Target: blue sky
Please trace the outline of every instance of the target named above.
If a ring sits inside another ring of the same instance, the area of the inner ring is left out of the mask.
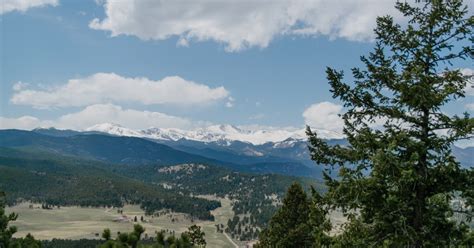
[[[102,1],[71,1],[41,0],[38,6],[13,6],[2,11],[0,31],[1,39],[0,116],[5,127],[31,128],[36,125],[56,125],[60,127],[81,129],[104,120],[96,116],[114,116],[114,122],[139,128],[152,125],[158,126],[186,128],[213,123],[225,123],[237,125],[259,125],[279,127],[301,127],[312,118],[324,119],[338,111],[337,102],[331,98],[324,71],[329,66],[347,71],[352,67],[360,65],[359,56],[367,54],[373,47],[370,31],[378,8],[392,14],[394,10],[387,10],[386,3],[369,7],[359,6],[371,0],[359,2],[356,7],[340,11],[330,4],[308,8],[321,19],[307,19],[307,13],[292,6],[296,10],[284,20],[273,20],[271,14],[259,6],[250,6],[256,23],[265,16],[265,22],[245,26],[245,21],[228,16],[241,11],[246,14],[249,6],[219,10],[220,17],[207,5],[189,7],[182,3],[175,6],[151,6],[134,6],[134,12],[127,12],[129,7]],[[473,96],[449,105],[445,110],[450,113],[469,111],[467,105],[473,102]],[[332,102],[329,110],[319,109],[311,117],[303,116],[305,110],[321,102]],[[75,93],[96,84],[103,86],[94,95]],[[151,115],[156,121],[140,123],[140,112],[163,114]],[[454,67],[472,69],[472,61],[459,61]],[[54,94],[62,94],[69,90],[75,91],[63,99]],[[125,92],[117,93],[113,89],[119,82]],[[183,18],[167,15],[167,13],[183,13]],[[67,87],[69,80],[77,80],[76,86]],[[194,86],[202,90],[202,94],[196,95]],[[150,100],[139,99],[142,93],[146,95]],[[163,84],[154,92],[153,84]],[[331,125],[321,124],[321,128],[331,128]],[[128,110],[133,111],[132,115],[121,113]],[[277,11],[286,6],[273,6]],[[126,22],[117,17],[121,12]],[[195,15],[192,8],[202,10]],[[138,123],[130,123],[135,116]],[[190,101],[201,96],[202,100]],[[79,124],[85,117],[90,119]],[[111,81],[103,84],[100,80]],[[317,126],[322,121],[314,121]],[[25,116],[31,119],[20,119]]]

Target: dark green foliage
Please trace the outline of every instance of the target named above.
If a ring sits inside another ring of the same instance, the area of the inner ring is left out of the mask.
[[[141,237],[145,230],[140,224],[134,224],[134,230],[130,233],[120,233],[115,240],[108,240],[97,247],[104,248],[134,248],[138,247],[145,248],[168,248],[172,247],[181,248],[204,247],[206,246],[193,245],[191,238],[188,232],[182,233],[179,238],[172,235],[165,237],[165,232],[161,231],[156,233],[157,237],[153,240],[150,239],[146,240],[142,240]],[[205,240],[203,239],[199,241],[205,244]],[[204,237],[204,233],[202,233],[202,237]]]
[[[328,209],[326,205],[323,197],[311,186],[311,199],[310,199],[308,223],[311,228],[311,232],[313,239],[314,247],[329,247],[332,243],[332,239],[328,234],[332,227],[330,222],[328,218]]]
[[[107,241],[111,239],[111,233],[110,229],[107,228],[106,230],[105,228],[102,234],[102,238],[103,238]]]
[[[5,198],[5,193],[1,191],[0,192],[0,247],[10,247],[10,246],[12,242],[12,238],[13,234],[17,232],[17,228],[15,226],[11,226],[10,223],[11,222],[16,220],[18,216],[14,213],[12,213],[8,215],[6,215],[5,210],[6,205]]]
[[[104,164],[100,162],[56,155],[51,153],[37,154],[36,152],[5,148],[0,148],[0,187],[7,192],[7,204],[14,204],[19,199],[45,203],[44,206],[74,205],[87,206],[111,206],[120,207],[125,203],[141,204],[142,208],[148,213],[152,213],[157,210],[168,209],[189,214],[200,219],[214,219],[209,211],[221,206],[219,202],[181,195],[174,191],[126,177],[113,172],[114,168],[122,167],[123,165]]]
[[[156,242],[160,245],[164,246],[166,244],[165,241],[165,233],[162,229],[162,231],[156,232]]]
[[[144,139],[129,137],[120,137],[105,135],[92,134],[61,137],[56,137],[28,131],[14,130],[0,130],[0,146],[13,148],[30,147],[37,149],[41,149],[46,152],[50,152],[77,156],[84,158],[100,160],[104,162],[135,165],[152,164],[157,164],[162,165],[191,162],[210,163],[216,162],[214,160],[176,150],[168,146]]]
[[[473,136],[474,119],[466,113],[462,116],[449,116],[441,107],[451,101],[464,97],[466,84],[470,78],[449,67],[458,59],[472,58],[472,51],[474,17],[468,15],[462,1],[450,0],[419,1],[414,7],[403,1],[397,2],[396,7],[410,21],[403,27],[393,22],[391,17],[379,17],[377,21],[375,50],[367,57],[361,57],[366,69],[353,68],[351,73],[356,80],[352,86],[343,82],[343,73],[328,67],[327,74],[333,96],[341,100],[348,111],[342,115],[345,124],[344,132],[349,142],[348,146],[329,146],[308,128],[311,156],[318,164],[327,164],[325,178],[329,190],[326,196],[332,207],[341,207],[350,218],[350,222],[338,241],[345,246],[432,247],[446,247],[462,244],[471,231],[464,222],[457,223],[452,219],[453,213],[451,202],[458,193],[468,207],[473,205],[474,170],[462,168],[453,155],[451,149],[453,143]],[[377,121],[383,123],[383,128],[375,128],[372,124]],[[337,176],[328,174],[333,169],[340,170]],[[467,215],[472,215],[472,208],[468,208]]]
[[[201,229],[201,227],[196,225],[193,225],[189,227],[187,232],[185,232],[185,236],[189,237],[190,241],[191,244],[198,247],[204,247],[206,246],[206,242],[205,237],[204,239],[205,234]]]
[[[53,239],[51,240],[45,240],[41,241],[42,245],[43,248],[96,248],[101,244],[104,242],[100,240],[85,239],[75,240]]]
[[[129,247],[134,248],[138,247],[138,244],[141,238],[141,236],[145,230],[141,225],[135,223],[133,231],[130,233],[120,233],[117,238],[116,240],[110,240],[110,229],[105,229],[103,233],[103,236],[107,236],[107,232],[109,236],[109,239],[106,239],[106,242],[99,247],[105,248],[114,247]]]
[[[329,244],[330,238],[324,233],[330,230],[330,225],[326,218],[326,213],[318,207],[323,203],[317,202],[322,199],[313,189],[313,200],[309,200],[301,185],[294,183],[289,188],[283,201],[283,204],[271,219],[267,228],[260,233],[259,242],[256,247],[318,247]],[[315,240],[318,245],[314,246]]]
[[[230,221],[225,231],[233,235],[236,239],[245,240],[251,240],[257,238],[259,230],[265,227],[270,219],[277,209],[275,205],[275,200],[282,199],[285,191],[294,181],[298,181],[308,189],[310,184],[316,184],[314,180],[271,174],[273,175],[255,175],[231,171],[225,168],[209,165],[191,164],[187,164],[188,169],[184,170],[169,172],[160,172],[159,170],[169,167],[129,166],[122,166],[118,172],[125,175],[150,182],[154,184],[165,183],[182,192],[187,192],[199,195],[216,195],[220,197],[228,197],[234,201],[233,206],[234,213],[238,215],[251,215],[246,221],[237,217]],[[238,232],[238,226],[249,228],[241,228],[240,235]],[[268,196],[274,196],[278,199],[273,199]],[[318,189],[322,188],[319,184]]]
[[[41,248],[42,246],[41,242],[34,239],[34,238],[31,234],[27,234],[24,238],[14,239],[12,238],[13,234],[17,232],[17,228],[15,226],[11,226],[9,223],[16,220],[18,216],[17,214],[13,213],[6,215],[5,210],[6,204],[5,197],[5,193],[2,191],[0,191],[0,248]]]
[[[15,248],[41,248],[43,247],[41,241],[35,240],[35,238],[30,234],[28,234],[24,237],[26,238],[15,239],[10,246],[10,247]]]
[[[276,210],[275,201],[282,198],[285,191],[292,181],[298,180],[305,185],[315,182],[311,180],[277,175],[255,175],[235,172],[218,166],[204,165],[205,169],[194,170],[192,174],[185,171],[178,171],[171,173],[164,173],[159,171],[164,166],[150,165],[141,165],[111,164],[53,153],[46,152],[35,148],[24,148],[0,148],[0,186],[9,192],[8,197],[8,204],[14,204],[19,200],[29,200],[42,203],[49,208],[54,208],[65,205],[96,206],[111,206],[120,207],[125,203],[140,204],[147,214],[153,214],[156,210],[169,209],[177,212],[188,213],[194,218],[213,220],[210,211],[220,206],[220,202],[189,196],[192,195],[216,195],[220,197],[227,196],[234,200],[233,209],[237,215],[251,215],[247,220],[239,219],[229,228],[221,228],[231,234],[235,234],[237,239],[246,240],[255,239],[260,231],[267,223]],[[171,185],[173,189],[164,189],[161,185],[165,183]]]

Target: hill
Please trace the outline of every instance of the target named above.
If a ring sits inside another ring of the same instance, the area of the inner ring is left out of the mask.
[[[218,201],[203,199],[197,195],[213,195],[230,199],[235,216],[228,221],[228,225],[220,227],[223,232],[225,230],[236,239],[249,240],[255,238],[257,234],[266,224],[276,209],[287,187],[294,181],[299,181],[307,187],[314,184],[319,190],[323,189],[317,182],[309,179],[272,174],[268,175],[244,173],[215,165],[198,163],[181,163],[172,165],[144,164],[116,164],[84,159],[78,157],[40,150],[30,146],[24,146],[15,148],[0,147],[0,189],[7,191],[9,205],[26,200],[53,206],[79,205],[84,206],[114,206],[119,207],[126,203],[138,204],[149,214],[165,209],[188,214],[199,219],[214,219],[210,211],[220,206]]]
[[[83,206],[110,206],[121,207],[125,203],[140,204],[144,210],[150,213],[162,209],[168,209],[189,214],[202,219],[213,219],[209,211],[218,207],[220,202],[206,200],[180,194],[173,190],[169,190],[157,185],[150,184],[112,172],[117,165],[108,164],[87,160],[36,151],[24,151],[16,149],[0,148],[0,188],[7,193],[7,200],[9,204],[14,204],[19,201],[26,200],[56,206],[76,205]],[[164,199],[164,201],[157,200]]]

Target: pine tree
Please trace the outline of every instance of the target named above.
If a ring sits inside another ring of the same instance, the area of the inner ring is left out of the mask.
[[[144,233],[145,229],[139,224],[135,224],[133,228],[134,228],[133,232],[130,233],[128,239],[128,243],[132,248],[136,248],[140,239],[141,239],[141,235]]]
[[[156,240],[157,244],[164,246],[165,244],[165,231],[163,230],[162,230],[158,232],[157,230],[156,235]]]
[[[103,237],[106,241],[110,240],[111,236],[111,232],[110,229],[107,228],[106,230],[105,228],[102,234],[102,239]]]
[[[18,215],[14,213],[7,215],[5,213],[6,204],[5,199],[5,193],[0,190],[0,248],[9,247],[16,247],[41,248],[42,246],[40,241],[34,239],[34,237],[29,233],[23,238],[18,238],[14,240],[12,238],[13,234],[17,233],[17,229],[15,226],[11,226],[9,222],[15,221],[18,217]]]
[[[205,247],[206,245],[205,234],[201,229],[201,227],[196,225],[193,225],[189,227],[187,232],[184,233],[189,237],[190,241],[191,244],[197,247]]]
[[[15,221],[17,219],[18,215],[14,213],[12,213],[8,215],[6,215],[5,210],[6,205],[5,198],[5,193],[0,191],[0,247],[9,247],[12,241],[12,238],[13,234],[17,232],[17,228],[14,226],[9,225],[11,221]]]
[[[347,111],[341,116],[345,123],[343,131],[349,142],[348,146],[330,146],[308,128],[311,156],[318,164],[325,165],[325,180],[329,190],[326,197],[333,207],[341,207],[348,216],[350,222],[340,239],[347,244],[363,244],[367,246],[408,246],[413,247],[432,246],[443,247],[459,244],[467,236],[468,228],[464,222],[456,223],[450,218],[454,212],[449,203],[458,195],[471,207],[473,203],[474,171],[460,166],[450,151],[454,142],[473,136],[474,121],[466,112],[462,116],[446,114],[442,107],[449,102],[464,97],[466,85],[470,77],[464,75],[457,69],[452,69],[452,63],[459,59],[472,58],[474,53],[472,49],[474,17],[467,15],[468,11],[461,1],[451,0],[430,0],[411,5],[403,1],[396,3],[396,8],[410,21],[405,25],[396,24],[390,16],[378,17],[375,32],[375,50],[367,57],[361,57],[366,69],[353,68],[352,74],[355,81],[353,85],[343,82],[343,72],[328,67],[327,77],[332,88],[333,97],[342,100]],[[329,174],[331,170],[338,170],[338,176]],[[376,127],[375,123],[383,123],[383,127]]]
[[[308,219],[312,234],[314,245],[314,247],[330,247],[332,243],[332,239],[328,234],[332,227],[330,222],[328,218],[329,212],[323,197],[312,187],[311,189],[312,197],[309,208],[310,210]]]
[[[309,201],[306,194],[300,184],[294,182],[289,188],[283,200],[283,204],[279,210],[275,214],[269,222],[269,226],[260,233],[259,242],[255,247],[312,247],[313,240],[310,227],[308,222],[310,210],[309,207]]]
[[[17,240],[12,247],[25,248],[41,248],[42,246],[41,241],[37,240],[29,233],[25,236],[26,237]]]

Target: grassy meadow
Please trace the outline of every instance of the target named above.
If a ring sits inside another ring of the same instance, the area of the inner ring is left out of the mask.
[[[118,213],[117,208],[99,208],[67,207],[55,208],[50,210],[42,209],[40,204],[22,203],[13,207],[7,208],[7,212],[14,212],[19,214],[18,220],[12,223],[19,228],[15,236],[20,237],[24,236],[28,233],[33,234],[35,238],[42,239],[51,239],[55,238],[64,239],[95,239],[99,238],[104,228],[109,228],[114,236],[119,232],[127,232],[131,231],[135,223],[141,224],[146,230],[144,236],[154,237],[156,231],[163,230],[167,230],[174,231],[177,236],[182,232],[186,231],[188,227],[194,224],[201,226],[206,234],[205,238],[209,247],[235,247],[234,243],[225,234],[217,232],[215,225],[220,224],[226,225],[228,219],[233,217],[231,201],[227,199],[219,198],[223,206],[211,212],[215,217],[215,221],[202,221],[198,220],[193,222],[187,215],[178,213],[170,213],[164,214],[158,217],[146,216],[139,206],[135,205],[127,205],[122,208],[123,213]],[[136,215],[138,222],[133,222]],[[144,219],[143,223],[140,219],[142,215]]]

